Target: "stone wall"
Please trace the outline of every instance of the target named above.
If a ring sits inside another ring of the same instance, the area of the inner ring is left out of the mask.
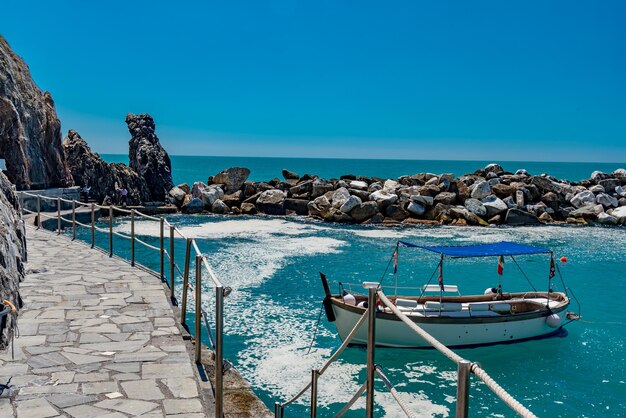
[[[21,302],[19,294],[19,284],[24,277],[24,269],[23,260],[26,254],[25,232],[17,211],[19,204],[16,196],[12,189],[12,185],[4,174],[0,173],[0,301],[9,300],[19,309]],[[0,319],[0,323],[6,325],[0,332],[0,350],[5,349],[14,331],[15,319],[14,315],[7,315],[4,320]]]

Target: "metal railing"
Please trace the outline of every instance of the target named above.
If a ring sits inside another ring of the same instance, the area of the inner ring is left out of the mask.
[[[316,417],[318,379],[323,373],[339,356],[367,319],[368,326],[366,380],[349,401],[334,417],[342,417],[362,395],[366,392],[366,418],[372,418],[374,413],[374,382],[377,374],[407,417],[411,418],[415,415],[410,410],[383,371],[381,366],[375,363],[376,313],[377,299],[397,317],[429,344],[457,365],[456,418],[467,418],[469,409],[469,392],[471,384],[470,375],[474,374],[508,406],[519,415],[526,418],[536,418],[536,416],[519,402],[504,389],[477,363],[466,360],[447,347],[412,321],[391,302],[380,288],[378,283],[373,282],[363,284],[368,290],[368,307],[340,346],[324,365],[321,369],[313,369],[311,381],[292,398],[288,401],[283,403],[275,402],[275,418],[284,418],[284,408],[297,400],[311,388],[311,417]]]
[[[147,215],[135,209],[128,209],[112,205],[102,205],[65,199],[60,197],[50,197],[23,191],[18,192],[22,216],[24,212],[36,215],[37,229],[41,228],[43,218],[56,219],[56,234],[61,234],[64,222],[72,226],[72,240],[76,240],[77,226],[90,229],[90,246],[106,252],[110,257],[114,257],[114,236],[130,241],[130,260],[126,260],[133,266],[137,266],[160,278],[169,288],[169,296],[173,305],[177,304],[175,293],[176,275],[183,280],[182,287],[181,314],[180,323],[187,329],[186,321],[188,289],[195,289],[195,340],[194,355],[195,361],[199,366],[202,362],[201,339],[202,331],[201,326],[204,321],[209,340],[215,355],[215,377],[214,381],[215,417],[219,418],[223,417],[224,401],[223,377],[225,372],[223,353],[223,299],[231,292],[231,288],[224,286],[214,273],[205,256],[200,250],[195,240],[187,237],[174,225],[164,218]],[[203,268],[207,273],[215,290],[215,339],[212,338],[207,314],[202,305],[202,282]],[[138,219],[159,222],[159,247],[152,245],[137,237],[135,231],[135,224]],[[136,243],[159,253],[159,273],[138,263],[136,259]],[[113,218],[117,212],[130,217],[130,230],[128,234],[114,231]],[[185,252],[184,271],[177,264],[174,255],[176,251],[176,234],[186,242]],[[77,221],[77,206],[89,208],[91,218],[90,225]],[[106,229],[96,226],[96,209],[107,212],[108,224]],[[56,201],[56,212],[53,216],[41,210],[41,200]],[[95,232],[108,234],[108,248],[96,247]],[[25,209],[23,202],[24,196],[36,197],[36,211]],[[71,220],[62,215],[61,203],[71,204]],[[195,260],[195,287],[190,282],[191,266]],[[165,247],[165,235],[166,227],[169,234],[169,252]],[[166,277],[165,264],[166,257],[169,263],[169,282]]]

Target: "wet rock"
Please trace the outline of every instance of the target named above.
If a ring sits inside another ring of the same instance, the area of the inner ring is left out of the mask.
[[[250,169],[243,167],[231,167],[217,174],[213,178],[213,183],[218,184],[224,184],[224,193],[230,194],[240,190],[243,185],[246,181],[250,174]]]
[[[189,202],[183,205],[181,209],[181,212],[185,214],[190,214],[201,213],[204,209],[204,205],[202,200],[198,198],[192,198]]]
[[[304,216],[309,214],[308,205],[309,202],[306,200],[290,198],[286,198],[284,204],[285,210],[294,212],[298,215],[302,215]]]
[[[129,141],[129,167],[145,180],[150,196],[150,200],[158,202],[163,201],[167,193],[174,185],[172,181],[170,159],[167,153],[161,145],[155,131],[155,125],[152,117],[147,114],[142,114],[136,115],[129,113],[126,117],[126,121],[131,138]]]
[[[576,208],[580,208],[586,205],[594,203],[596,198],[592,192],[588,191],[584,191],[575,195],[569,202]]]
[[[0,157],[5,160],[7,178],[19,189],[38,189],[56,187],[68,187],[73,185],[72,177],[65,160],[61,140],[61,125],[55,110],[54,102],[49,92],[42,92],[32,79],[27,65],[11,48],[5,39],[0,34]]]
[[[355,207],[359,206],[362,202],[362,200],[357,196],[350,196],[339,209],[340,209],[341,212],[346,213],[350,213]]]
[[[478,200],[473,198],[470,198],[465,200],[465,208],[469,211],[479,216],[486,216],[487,214],[487,210],[483,204],[483,203]]]
[[[355,220],[357,222],[363,222],[372,217],[378,213],[378,207],[376,202],[365,202],[353,208],[350,214]]]
[[[271,215],[285,215],[285,210],[284,205],[285,199],[285,195],[282,191],[273,189],[275,190],[268,190],[261,193],[256,202],[256,207],[259,212],[265,213]]]
[[[616,225],[618,222],[617,218],[613,216],[606,213],[599,213],[597,219],[598,223],[605,225]]]
[[[300,178],[300,176],[294,172],[291,171],[286,169],[283,169],[282,172],[283,178],[285,178],[285,180],[299,180]]]
[[[485,198],[491,194],[491,188],[489,184],[485,181],[480,181],[476,183],[475,184],[471,192],[471,197],[479,200]]]
[[[539,224],[540,222],[536,216],[518,209],[509,209],[506,214],[505,220],[504,222],[509,225],[526,225]]]

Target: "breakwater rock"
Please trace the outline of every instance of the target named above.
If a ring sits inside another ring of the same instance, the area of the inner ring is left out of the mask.
[[[174,186],[171,174],[171,162],[167,153],[161,145],[155,131],[155,126],[153,118],[147,114],[134,115],[130,113],[126,117],[126,121],[131,137],[129,144],[129,156],[130,168],[136,172],[139,176],[145,180],[150,194],[150,200],[155,201],[164,201],[165,197],[170,189]]]
[[[72,185],[72,179],[64,158],[61,143],[60,122],[55,111],[54,102],[49,92],[42,92],[33,81],[26,63],[14,53],[5,39],[0,34],[0,158],[5,160],[8,178],[19,189],[33,189],[55,187],[66,187]]]
[[[612,173],[593,172],[589,179],[579,182],[560,180],[546,174],[532,175],[522,168],[514,173],[505,172],[499,164],[491,164],[472,173],[463,175],[422,173],[391,179],[359,177],[348,174],[336,179],[326,179],[307,174],[301,176],[288,170],[283,170],[283,180],[276,178],[266,182],[246,182],[250,170],[235,167],[208,178],[208,183],[197,182],[192,186],[180,185],[170,190],[170,200],[187,213],[209,212],[223,214],[304,215],[332,222],[347,223],[399,225],[404,224],[505,225],[527,225],[553,223],[626,225],[626,170],[619,169]]]
[[[120,163],[107,163],[96,153],[92,151],[85,140],[74,130],[70,130],[63,142],[63,147],[73,179],[77,185],[90,187],[90,197],[99,202],[103,201],[106,196],[115,197],[115,190],[124,186],[128,191],[128,204],[137,205],[150,199],[150,193],[146,181],[128,166]]]
[[[19,218],[17,210],[19,206],[18,200],[12,189],[12,185],[4,174],[0,173],[0,298],[0,302],[7,299],[18,308],[22,307],[19,292],[19,283],[24,279],[24,268],[23,263],[26,253],[25,235],[23,225]],[[5,349],[14,332],[15,322],[15,316],[10,314],[0,319],[0,350]]]

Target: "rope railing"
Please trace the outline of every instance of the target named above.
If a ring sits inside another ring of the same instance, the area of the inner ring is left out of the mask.
[[[381,302],[388,308],[403,322],[412,330],[442,354],[458,365],[465,360],[464,359],[425,331],[415,323],[401,311],[379,290],[377,293]],[[479,364],[471,362],[470,371],[484,382],[487,387],[491,390],[514,411],[519,415],[526,418],[537,417],[534,414],[514,398],[481,368]]]
[[[416,417],[409,409],[400,395],[386,375],[384,373],[381,367],[378,364],[376,367],[376,372],[392,395],[396,402],[400,407],[406,415],[407,417],[412,418]]]
[[[211,346],[215,353],[215,373],[214,377],[215,413],[216,418],[223,417],[223,377],[225,369],[223,355],[223,298],[229,294],[231,289],[224,286],[217,278],[206,257],[200,250],[195,240],[187,238],[179,229],[164,218],[147,215],[133,208],[129,209],[116,206],[82,202],[61,197],[52,197],[20,190],[19,194],[21,209],[20,214],[25,213],[37,215],[37,228],[41,227],[41,218],[57,219],[56,231],[59,235],[64,225],[71,224],[73,241],[76,237],[77,225],[91,230],[91,247],[96,248],[95,232],[102,232],[109,236],[108,254],[111,258],[114,254],[114,236],[130,241],[131,256],[130,265],[144,269],[152,274],[157,275],[169,286],[172,303],[176,303],[175,292],[176,276],[183,279],[183,296],[181,312],[181,324],[186,327],[187,289],[195,290],[194,304],[196,328],[195,361],[200,365],[202,361],[201,350],[201,325],[204,321]],[[207,312],[202,308],[202,273],[203,267],[212,282],[215,289],[215,338],[213,338]],[[135,233],[135,221],[139,219],[160,222],[159,246],[152,245],[137,237]],[[160,253],[160,274],[145,266],[135,262],[135,242]],[[113,217],[117,212],[130,217],[130,235],[113,229]],[[175,259],[176,236],[185,240],[187,244],[184,273]],[[87,224],[76,220],[77,207],[90,207],[91,223]],[[108,228],[101,228],[95,224],[95,210],[107,213]],[[55,214],[51,215],[42,210],[41,200],[49,202],[56,202]],[[36,197],[36,210],[26,209],[23,204],[24,196]],[[192,263],[195,258],[195,287],[190,282],[189,277]],[[169,284],[165,279],[164,259],[169,261],[170,269],[169,273],[170,279]],[[166,225],[169,230],[169,251],[164,247]],[[61,211],[62,203],[72,205],[70,220],[67,210]],[[192,259],[191,251],[192,247],[195,254]]]

